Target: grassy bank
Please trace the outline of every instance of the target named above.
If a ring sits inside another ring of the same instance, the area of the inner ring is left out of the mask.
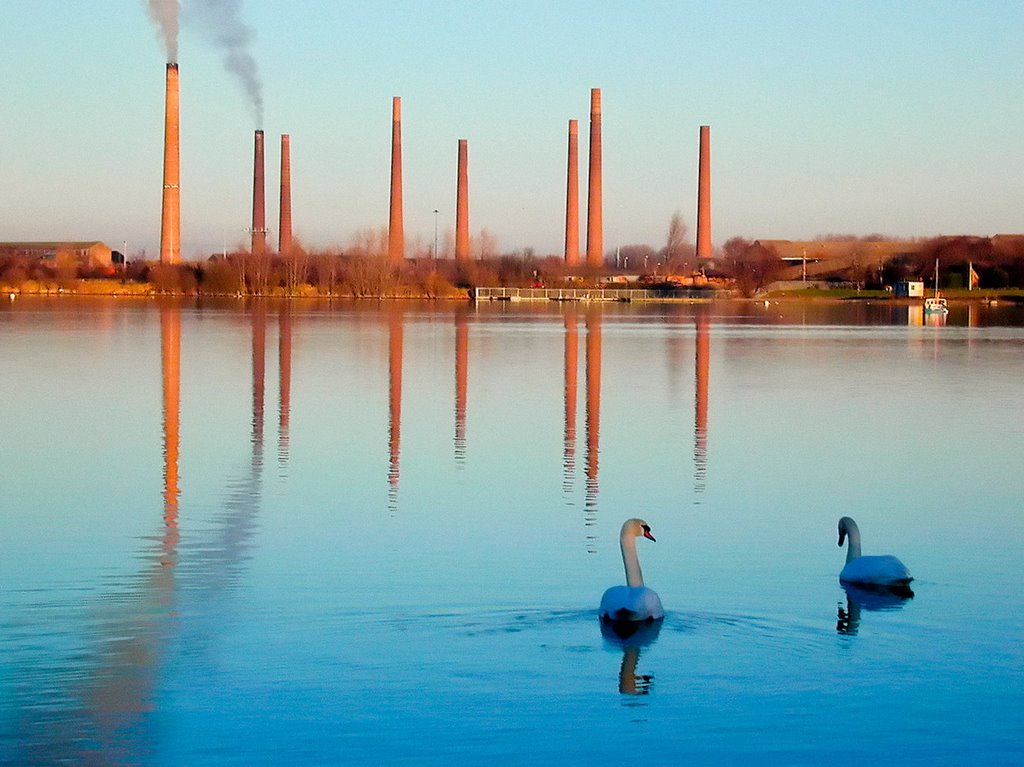
[[[922,298],[897,298],[890,292],[882,290],[828,289],[809,288],[805,289],[773,291],[767,294],[768,299],[777,300],[857,300],[886,301],[898,304],[913,304],[922,302]],[[1014,303],[1024,303],[1024,288],[1004,288],[1002,289],[953,289],[940,291],[941,295],[951,302],[979,302],[1006,301]]]
[[[218,292],[206,290],[191,290],[185,291],[161,290],[153,283],[94,278],[60,281],[26,281],[17,286],[0,284],[0,293],[14,295],[136,296],[179,295],[240,296],[237,292]],[[443,291],[426,292],[411,285],[403,285],[382,294],[357,294],[347,291],[326,292],[307,284],[290,291],[279,287],[266,289],[259,297],[326,298],[389,298],[466,300],[470,297],[469,291],[451,287]],[[758,301],[766,300],[802,302],[825,301],[873,301],[890,302],[897,305],[911,305],[922,302],[920,298],[895,298],[892,293],[881,290],[829,289],[810,288],[806,289],[772,291],[752,299],[735,299]],[[1024,304],[1024,288],[1005,288],[1003,289],[945,290],[940,293],[951,302],[977,302],[981,303],[1004,302]]]

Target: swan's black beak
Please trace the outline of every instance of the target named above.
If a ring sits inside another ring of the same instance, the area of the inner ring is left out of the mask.
[[[644,537],[652,541],[656,541],[655,537],[652,534],[649,526],[645,525],[643,527],[643,533]]]
[[[839,533],[838,546],[841,547],[843,546],[845,539],[845,531],[842,529]]]

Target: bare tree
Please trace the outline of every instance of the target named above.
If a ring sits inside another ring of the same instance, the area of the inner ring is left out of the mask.
[[[316,284],[319,291],[328,295],[333,295],[337,288],[340,259],[337,253],[324,251],[314,255],[313,262],[316,278]]]
[[[498,245],[497,238],[485,228],[480,230],[479,236],[475,240],[471,249],[476,251],[476,256],[478,260],[486,260],[494,258],[498,255]]]
[[[671,218],[668,231],[665,251],[666,263],[670,264],[683,258],[685,251],[686,240],[688,228],[684,222],[681,214],[678,210],[673,213]]]
[[[750,297],[773,281],[783,266],[783,262],[774,251],[758,243],[752,243],[748,240],[740,237],[733,237],[723,245],[724,270],[734,278],[739,289],[744,296]]]
[[[446,259],[454,259],[454,231],[450,228],[445,230],[440,248],[440,254],[436,257]]]
[[[298,242],[293,242],[287,253],[283,255],[282,259],[285,267],[287,292],[291,295],[301,285],[307,281],[309,265],[309,258],[304,248]]]
[[[78,259],[75,253],[69,250],[60,249],[56,254],[54,261],[54,267],[59,285],[63,288],[68,288],[72,287],[78,275]]]

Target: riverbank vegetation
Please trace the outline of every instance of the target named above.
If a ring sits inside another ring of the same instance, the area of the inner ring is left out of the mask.
[[[753,241],[738,237],[726,241],[711,260],[698,262],[691,246],[670,235],[667,246],[659,250],[641,244],[618,247],[602,268],[568,267],[560,256],[538,257],[530,250],[503,255],[481,254],[465,262],[421,256],[393,265],[387,257],[383,237],[365,238],[347,249],[306,250],[298,246],[287,254],[234,252],[176,265],[165,265],[139,258],[109,268],[85,268],[67,259],[45,261],[18,256],[0,257],[0,289],[6,292],[297,296],[467,298],[474,287],[573,287],[714,288],[745,297],[764,295],[813,298],[891,298],[893,286],[902,281],[919,280],[934,290],[937,264],[939,289],[952,299],[1012,299],[1024,293],[1024,237],[944,237],[912,242],[836,236],[825,241],[833,251],[843,250],[843,258],[815,261],[811,278],[807,267],[782,258],[770,241]],[[879,256],[879,242],[887,245],[886,257]]]

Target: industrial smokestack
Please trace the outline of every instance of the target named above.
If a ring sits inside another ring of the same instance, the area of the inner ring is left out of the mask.
[[[456,261],[467,261],[469,257],[469,215],[468,192],[468,141],[464,139],[459,139],[458,145],[457,203],[455,255]]]
[[[388,246],[389,257],[392,264],[401,264],[404,260],[404,231],[403,214],[401,130],[401,97],[395,96],[393,100],[391,168],[391,189]]]
[[[699,173],[698,196],[696,253],[698,258],[708,259],[712,257],[711,222],[711,190],[710,167],[710,127],[702,124],[699,135]]]
[[[165,124],[162,206],[161,221],[160,260],[162,264],[176,264],[180,262],[180,162],[179,139],[179,79],[178,64],[169,62],[166,68]]]
[[[255,256],[264,256],[266,248],[265,188],[264,132],[256,129],[254,145],[253,203],[252,220],[252,238],[251,253]]]
[[[589,162],[587,232],[587,265],[593,267],[600,267],[603,263],[602,181],[601,124],[601,92],[599,88],[592,88],[591,96]]]
[[[292,220],[291,197],[290,156],[290,138],[289,134],[282,134],[281,139],[280,201],[279,226],[279,241],[278,252],[284,255],[288,255],[292,248]]]
[[[567,266],[579,266],[579,194],[578,171],[578,120],[569,120],[568,136],[567,186],[566,205],[565,262]]]

